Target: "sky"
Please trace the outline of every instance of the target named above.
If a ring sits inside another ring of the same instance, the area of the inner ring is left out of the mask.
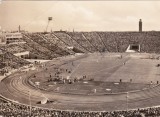
[[[22,30],[26,30],[30,32],[36,32],[45,31],[48,23],[48,17],[54,18],[49,23],[47,31],[55,31],[59,30],[76,31],[138,31],[138,25],[139,19],[142,19],[143,25],[143,30],[146,31],[152,31],[150,30],[160,31],[160,1],[2,1],[0,7],[0,29],[8,31],[18,30],[18,26],[20,25]]]

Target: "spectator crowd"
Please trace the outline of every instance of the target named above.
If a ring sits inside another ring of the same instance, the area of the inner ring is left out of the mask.
[[[49,109],[40,107],[35,107],[18,103],[17,102],[13,102],[9,100],[9,101],[1,97],[0,100],[0,116],[5,117],[159,117],[160,115],[160,107],[155,107],[139,109],[131,110],[125,111],[127,110],[121,111],[109,111],[111,112],[103,111],[79,111],[69,110],[71,111]]]

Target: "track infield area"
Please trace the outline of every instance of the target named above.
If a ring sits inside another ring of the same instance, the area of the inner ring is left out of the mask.
[[[115,53],[92,53],[94,54],[89,54],[73,56],[69,56],[57,59],[43,64],[43,67],[38,67],[34,70],[26,72],[17,72],[7,77],[1,81],[0,87],[2,90],[0,91],[3,96],[12,100],[14,100],[20,103],[30,104],[29,98],[31,100],[31,104],[35,106],[65,110],[69,110],[84,111],[84,110],[101,111],[124,110],[129,109],[139,108],[143,107],[156,106],[160,104],[160,85],[159,87],[160,79],[160,67],[156,65],[160,64],[160,60],[155,59],[158,55],[145,54],[141,54]],[[45,104],[38,104],[39,101],[44,102],[47,100],[49,101]]]

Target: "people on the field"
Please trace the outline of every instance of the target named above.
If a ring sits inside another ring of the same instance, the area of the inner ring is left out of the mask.
[[[120,79],[120,82],[122,82],[122,79]]]
[[[132,82],[132,79],[130,79],[130,82]]]
[[[127,64],[125,63],[127,62],[123,62],[123,65]]]

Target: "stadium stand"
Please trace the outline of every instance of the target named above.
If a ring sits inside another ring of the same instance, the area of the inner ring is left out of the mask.
[[[82,32],[68,32],[67,34],[74,40],[78,43],[84,48],[90,52],[92,52],[90,53],[97,51],[95,49],[87,39],[86,41],[86,37],[85,39],[83,34],[82,36]]]
[[[95,32],[84,32],[83,34],[90,43],[95,47],[97,51],[102,52],[104,52],[105,46],[98,34]]]
[[[86,112],[88,111],[67,111],[59,110],[49,109],[45,108],[35,107],[14,102],[10,100],[4,99],[6,98],[1,97],[0,100],[0,116],[7,117],[43,117],[156,117],[160,116],[160,107],[154,107],[146,108],[131,110],[125,111],[127,110],[119,111],[113,111],[109,112],[105,111],[100,112],[92,111]]]
[[[142,33],[138,32],[97,32],[105,44],[106,45],[106,49],[110,52],[125,52],[129,44],[139,44],[141,47],[141,52],[155,53],[159,53],[159,48],[158,50],[159,42],[159,32],[140,32]]]
[[[45,53],[43,53],[35,48],[35,49],[29,46],[29,45],[25,43],[26,44],[20,44],[19,46],[24,49],[24,50],[29,51],[30,55],[30,58],[39,59],[49,59],[48,55],[47,57]]]
[[[143,42],[142,44],[141,42],[142,46],[141,52],[154,53],[160,53],[160,47],[159,49],[160,43],[160,36],[159,32],[149,32],[144,34],[146,35],[142,37],[144,38],[145,37],[144,41]]]
[[[141,49],[141,52],[155,53],[159,53],[159,40],[160,36],[159,32],[152,31],[144,32],[71,32],[57,31],[49,34],[39,33],[23,33],[23,39],[18,41],[23,41],[27,43],[20,44],[11,44],[7,46],[7,51],[11,52],[12,53],[17,53],[18,51],[22,51],[29,50],[36,55],[42,56],[42,58],[50,59],[67,55],[74,54],[73,48],[85,53],[94,52],[101,52],[105,51],[112,52],[125,52],[127,48],[130,44],[136,44],[140,45]],[[25,48],[21,46],[24,44]]]
[[[9,52],[13,54],[23,52],[27,51],[20,46],[18,46],[22,44],[10,44],[8,45],[4,45],[0,47],[2,48]]]
[[[61,49],[56,45],[53,44],[49,42],[39,33],[35,34],[37,33],[30,35],[30,39],[31,39],[39,44],[45,48],[48,48],[46,49],[50,50],[50,54],[53,55],[55,55],[56,57],[65,56],[63,55],[67,55],[69,54],[65,51]]]
[[[46,40],[50,42],[51,43],[52,43],[57,46],[64,51],[64,50],[70,54],[73,55],[71,54],[75,54],[75,53],[71,48],[70,50],[66,43],[62,41],[54,35],[52,34],[44,34],[46,35],[41,35],[43,36],[47,39]]]
[[[69,36],[66,32],[56,32],[51,34],[55,35],[58,39],[59,39],[64,42],[67,46],[76,48],[82,52],[88,53],[87,52],[89,51],[87,50],[74,40],[73,40],[71,36],[70,38],[70,34]]]
[[[2,52],[0,55],[0,66],[1,66],[0,70],[1,74],[7,73],[8,72],[13,69],[17,69],[23,66],[28,65],[31,63],[21,58],[15,56],[11,53],[6,51],[7,50],[0,49]]]
[[[52,52],[45,47],[42,46],[36,42],[38,40],[34,39],[36,40],[32,39],[32,37],[29,37],[33,34],[24,34],[23,37],[24,42],[25,41],[27,45],[36,50],[40,52],[41,53],[45,54],[48,59],[56,58],[57,56]]]
[[[14,53],[26,51],[28,51],[34,55],[38,55],[38,58],[46,59],[50,59],[63,56],[74,54],[77,53],[73,50],[79,50],[79,52],[86,53],[101,52],[105,51],[112,52],[125,52],[127,48],[130,44],[135,44],[140,45],[140,52],[155,53],[159,53],[159,39],[160,35],[159,32],[149,31],[151,32],[71,32],[57,31],[49,34],[39,33],[23,33],[23,39],[18,41],[23,41],[26,43],[14,44],[9,44],[7,47],[7,51]]]
[[[49,48],[49,49],[57,54],[59,54],[61,56],[66,56],[70,54],[69,52],[66,51],[68,50],[62,49],[60,45],[57,44],[59,43],[52,43],[51,39],[46,38],[45,35],[39,34],[37,35],[42,38],[40,39],[41,41],[44,40],[43,44],[44,42],[46,46],[44,46]]]

